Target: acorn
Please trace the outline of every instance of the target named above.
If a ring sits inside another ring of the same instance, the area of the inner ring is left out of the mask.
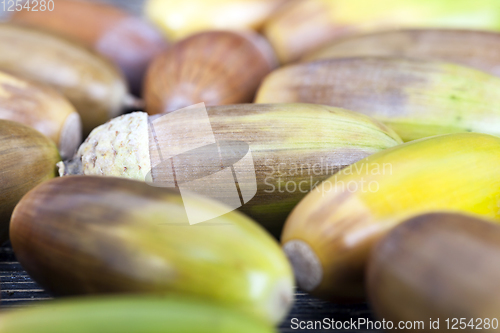
[[[55,144],[49,139],[34,129],[23,124],[7,120],[0,120],[0,170],[2,170],[0,177],[0,244],[8,239],[9,222],[15,206],[24,195],[35,186],[43,182],[56,176],[56,170],[54,165],[60,158]]]
[[[435,213],[412,218],[395,228],[376,245],[371,254],[367,270],[367,288],[372,308],[378,317],[396,323],[400,321],[424,322],[419,331],[428,332],[452,330],[452,327],[468,332],[476,332],[478,328],[494,332],[498,327],[498,310],[500,306],[500,298],[498,294],[498,281],[500,277],[500,227],[491,221],[454,213]]]
[[[57,4],[52,11],[34,11],[24,8],[20,11],[15,11],[10,18],[12,22],[33,27],[39,28],[71,38],[84,44],[110,59],[119,66],[125,75],[133,92],[138,95],[141,91],[143,78],[148,65],[155,55],[166,49],[168,45],[166,40],[156,28],[142,18],[136,17],[114,6],[101,3],[76,0],[57,0]]]
[[[74,155],[78,147],[82,141],[82,130],[80,117],[72,105],[60,94],[55,90],[49,87],[37,84],[0,72],[0,119],[10,120],[20,122],[37,130],[49,138],[57,144],[60,154],[62,158],[69,158]]]
[[[392,58],[403,57],[419,58],[430,60],[437,60],[454,63],[477,69],[496,76],[500,76],[500,69],[498,57],[500,53],[500,33],[474,30],[438,29],[408,29],[404,30],[392,30],[352,36],[335,41],[308,55],[302,59],[305,63],[317,60],[356,57],[388,57]]]
[[[397,225],[413,216],[436,211],[452,211],[478,215],[500,222],[498,203],[500,196],[500,138],[484,134],[470,133],[461,133],[438,136],[409,142],[372,155],[348,167],[317,186],[295,208],[286,221],[281,240],[284,249],[292,263],[298,284],[304,290],[318,297],[339,301],[349,302],[365,300],[365,269],[369,254],[375,243]]]
[[[35,281],[55,295],[74,295],[104,293],[141,293],[186,295],[223,304],[246,313],[268,323],[278,323],[287,313],[293,301],[293,277],[289,263],[275,240],[257,224],[239,212],[229,211],[226,206],[204,197],[178,191],[150,186],[146,183],[119,178],[74,176],[54,179],[35,188],[26,195],[16,207],[11,220],[11,241],[17,259]],[[207,222],[190,225],[186,206],[188,202],[198,215],[208,217]]]
[[[293,208],[316,184],[345,167],[372,154],[401,143],[401,139],[391,130],[370,118],[353,112],[326,106],[302,104],[286,104],[266,105],[239,105],[208,107],[204,117],[196,110],[188,109],[184,116],[176,116],[181,111],[161,116],[157,115],[149,118],[146,113],[137,112],[119,117],[95,129],[79,149],[74,159],[60,164],[60,175],[78,174],[121,177],[145,181],[159,163],[156,151],[156,142],[150,138],[158,138],[178,156],[184,151],[192,151],[194,159],[179,157],[175,167],[178,183],[180,178],[191,180],[200,178],[209,170],[221,170],[224,158],[218,150],[213,151],[208,148],[197,150],[193,148],[207,146],[207,137],[211,136],[220,142],[242,142],[248,146],[252,159],[239,167],[242,174],[255,175],[252,187],[254,196],[252,200],[246,200],[241,210],[259,222],[275,235],[279,235],[285,219]],[[226,194],[220,182],[203,184],[206,193],[217,193],[219,200],[231,198],[234,193],[229,187]],[[245,156],[235,144],[229,148],[240,156],[227,164],[225,169]],[[207,112],[210,127],[206,130]],[[155,127],[155,135],[148,129]],[[179,183],[164,185],[175,187]],[[237,182],[247,182],[240,177]],[[163,118],[167,128],[162,127]],[[162,155],[173,155],[167,151]]]
[[[0,314],[0,333],[65,333],[69,332],[80,333],[106,333],[115,332],[138,333],[180,332],[201,333],[276,333],[274,328],[242,314],[235,310],[210,302],[178,296],[161,297],[129,296],[109,296],[105,297],[94,297],[78,298],[50,301],[24,308],[5,311]]]
[[[500,3],[496,0],[462,0],[458,1],[442,0],[381,0],[377,1],[369,0],[293,0],[280,8],[278,12],[267,21],[263,29],[265,36],[269,39],[282,63],[291,63],[337,39],[356,34],[398,28],[450,28],[500,31]]]
[[[280,6],[289,0],[186,0],[182,1],[170,0],[150,0],[146,2],[145,12],[149,19],[158,25],[170,39],[175,40],[181,39],[198,32],[217,29],[240,30],[257,30],[261,28],[263,24]]]
[[[146,104],[146,111],[150,114],[156,114],[172,111],[203,102],[207,105],[222,105],[251,102],[261,81],[277,65],[272,49],[262,37],[251,32],[243,33],[224,31],[211,31],[197,34],[177,43],[154,60],[148,71],[145,84],[144,96]]]
[[[328,59],[288,66],[272,72],[263,82],[256,97],[256,103],[313,103],[335,106],[363,113],[384,123],[393,129],[404,141],[408,141],[437,135],[461,132],[477,132],[500,136],[500,97],[497,93],[500,89],[500,78],[488,74],[474,69],[446,62],[418,59],[391,57],[355,57],[351,58]]]
[[[123,112],[125,107],[132,106],[136,101],[127,94],[126,82],[117,68],[106,59],[80,45],[57,36],[29,28],[10,24],[0,24],[0,69],[14,75],[54,87],[66,97],[74,105],[81,117],[83,126],[84,135],[88,135],[92,129]]]

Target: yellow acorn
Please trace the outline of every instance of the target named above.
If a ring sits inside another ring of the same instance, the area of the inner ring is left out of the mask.
[[[324,298],[345,301],[360,300],[365,296],[364,281],[367,258],[376,241],[399,223],[413,216],[438,210],[469,213],[500,221],[500,138],[483,134],[464,133],[439,136],[406,143],[375,154],[344,169],[319,185],[304,198],[288,217],[281,239],[284,249],[292,263],[299,286],[314,295]]]
[[[265,25],[264,32],[270,41],[282,62],[287,63],[298,60],[303,56],[338,38],[349,35],[393,28],[422,28],[426,27],[439,28],[481,29],[500,31],[500,3],[496,0],[381,0],[377,1],[369,0],[293,0],[281,8]]]
[[[500,97],[497,93],[500,89],[500,78],[471,68],[444,62],[419,59],[392,57],[355,57],[351,58],[328,59],[288,66],[274,71],[263,81],[256,98],[256,103],[312,103],[339,107],[359,112],[377,119],[392,128],[405,142],[435,135],[462,132],[478,132],[500,136]]]
[[[151,186],[143,182],[107,177],[73,176],[55,179],[40,185],[23,197],[12,215],[10,237],[17,258],[23,267],[40,285],[56,295],[71,295],[113,293],[179,294],[196,297],[232,307],[269,324],[279,323],[284,317],[293,303],[293,276],[289,263],[275,240],[255,222],[239,212],[230,211],[222,204],[197,195]],[[186,202],[194,213],[207,219],[202,223],[192,224]]]
[[[234,30],[239,30],[258,29],[274,11],[289,0],[186,0],[182,1],[172,0],[149,0],[146,4],[145,12],[148,17],[161,28],[170,39],[177,40],[198,32],[217,29]]]

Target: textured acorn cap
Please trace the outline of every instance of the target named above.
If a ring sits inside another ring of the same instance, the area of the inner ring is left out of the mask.
[[[341,169],[374,153],[401,143],[401,139],[386,126],[364,115],[337,108],[308,104],[243,104],[237,105],[206,107],[210,126],[206,128],[206,118],[199,117],[185,109],[185,117],[175,117],[175,113],[163,115],[169,127],[157,134],[173,152],[166,155],[178,156],[175,151],[207,146],[205,133],[220,142],[241,142],[249,146],[251,162],[240,165],[238,182],[247,184],[253,188],[257,184],[256,194],[251,201],[246,200],[241,210],[262,224],[275,235],[279,236],[284,220],[296,204],[318,183]],[[145,113],[134,113],[119,117],[97,128],[81,146],[79,152],[73,160],[59,163],[61,175],[81,174],[125,177],[144,181],[151,167],[155,167],[148,142],[148,119]],[[206,170],[222,159],[219,152],[200,149],[193,160],[186,159],[176,163],[176,176],[192,180],[200,178],[194,165]],[[222,187],[220,182],[210,182],[203,186],[207,194],[217,193],[219,200],[232,200],[235,189]],[[150,122],[161,115],[150,116]]]

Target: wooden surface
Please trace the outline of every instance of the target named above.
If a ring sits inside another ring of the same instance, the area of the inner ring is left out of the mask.
[[[15,259],[14,253],[10,247],[7,246],[0,248],[0,274],[1,298],[0,309],[25,307],[40,301],[51,299],[51,295],[46,292],[41,288],[32,280]],[[360,318],[368,318],[373,319],[369,310],[365,304],[345,306],[341,306],[313,298],[305,293],[297,290],[295,304],[293,309],[288,317],[282,324],[279,331],[283,333],[300,332],[328,332],[317,330],[302,330],[292,329],[291,319],[296,318],[301,321],[316,320],[322,320],[325,318],[331,318],[337,321],[342,321]],[[376,331],[358,330],[344,331],[334,330],[337,332],[374,332]]]

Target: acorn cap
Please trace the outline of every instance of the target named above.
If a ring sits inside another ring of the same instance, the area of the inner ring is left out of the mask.
[[[213,170],[222,171],[237,165],[239,189],[249,188],[248,198],[240,209],[263,225],[276,236],[280,234],[283,223],[294,206],[318,183],[341,169],[374,153],[401,143],[401,139],[389,128],[363,115],[338,108],[308,104],[241,104],[236,105],[208,107],[206,111],[192,108],[168,114],[148,117],[145,113],[133,113],[116,118],[94,130],[82,145],[74,159],[59,164],[61,175],[75,174],[98,175],[130,178],[145,181],[158,182],[162,185],[176,187],[182,179],[192,180],[205,179],[209,175],[214,176],[197,189],[222,201],[232,202],[236,191],[235,182],[220,179],[225,173],[214,174]],[[224,151],[232,153],[231,158],[225,158]],[[240,161],[229,162],[235,155]]]

